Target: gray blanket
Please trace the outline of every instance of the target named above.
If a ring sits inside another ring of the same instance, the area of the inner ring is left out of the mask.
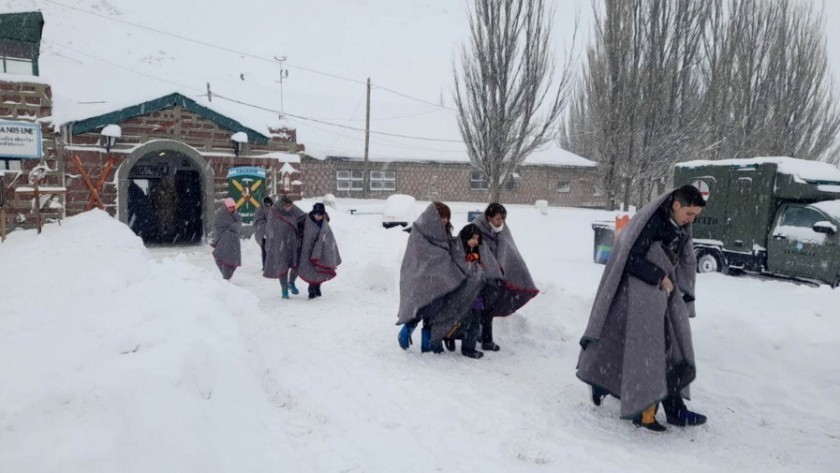
[[[218,209],[215,214],[213,239],[210,244],[214,248],[212,254],[217,261],[226,266],[237,267],[241,265],[241,252],[239,235],[241,226],[241,218],[238,212],[231,213],[226,209]]]
[[[318,284],[336,277],[336,267],[341,264],[341,258],[334,235],[326,218],[322,222],[320,228],[310,217],[306,217],[302,242],[299,272],[299,277],[308,283]]]
[[[646,258],[665,272],[676,286],[670,297],[661,289],[624,272],[630,251],[645,225],[655,212],[670,196],[670,192],[660,196],[642,209],[633,217],[616,242],[599,284],[588,325],[580,342],[582,349],[579,359],[577,375],[583,382],[603,388],[621,400],[620,414],[624,418],[634,418],[648,407],[677,392],[688,398],[688,385],[694,380],[696,373],[689,320],[694,314],[693,302],[684,302],[679,287],[694,293],[696,261],[690,236],[674,263],[660,243],[652,244]],[[673,388],[669,392],[669,379]]]
[[[291,211],[287,212],[278,205],[269,208],[265,230],[265,240],[266,258],[263,272],[263,276],[269,278],[279,278],[287,274],[288,270],[298,267],[301,240],[300,227],[306,214],[296,206],[292,207]]]
[[[488,252],[481,252],[485,267],[502,276],[503,280],[496,293],[498,297],[492,301],[485,301],[492,316],[507,316],[515,312],[540,292],[536,287],[525,262],[518,250],[507,223],[501,232],[494,232],[485,215],[480,215],[472,222],[482,231],[482,240],[489,250]]]
[[[253,222],[254,232],[254,240],[262,247],[263,243],[263,239],[265,236],[265,230],[267,219],[269,209],[263,206],[259,206],[256,210]]]
[[[499,277],[499,273],[494,273],[493,267],[488,271],[484,262],[467,262],[462,242],[459,238],[453,238],[451,252],[455,263],[464,274],[465,278],[461,285],[453,291],[442,297],[436,308],[434,303],[429,307],[434,307],[435,312],[432,317],[431,338],[434,343],[451,333],[466,318],[470,315],[470,311],[475,301],[488,281]],[[482,255],[491,251],[482,243],[479,249]]]
[[[412,225],[400,273],[400,300],[397,325],[424,318],[430,319],[432,324],[432,341],[438,341],[451,330],[457,322],[467,314],[481,287],[477,277],[468,282],[468,268],[460,240],[447,234],[437,210],[431,203]]]

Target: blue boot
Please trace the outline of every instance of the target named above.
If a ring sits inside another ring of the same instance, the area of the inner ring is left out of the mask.
[[[282,299],[289,299],[289,292],[287,289],[283,289],[282,292]]]
[[[299,294],[299,290],[298,289],[295,285],[294,282],[290,282],[288,286],[289,290],[291,293],[291,294],[295,295]]]
[[[412,342],[411,336],[416,326],[411,327],[409,324],[404,324],[398,335],[398,340],[399,344],[402,349],[408,349]]]
[[[427,327],[423,327],[421,331],[421,352],[428,352],[432,351],[431,334],[431,329]]]

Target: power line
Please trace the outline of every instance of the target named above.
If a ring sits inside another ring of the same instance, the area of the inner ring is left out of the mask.
[[[192,38],[163,30],[105,15],[81,8],[65,4],[52,0],[41,0],[47,3],[60,7],[81,12],[111,21],[131,26],[197,44],[254,59],[271,63],[277,63],[273,58],[267,58],[242,51]],[[288,67],[297,69],[308,72],[355,83],[357,84],[366,85],[366,81],[351,78],[306,67],[292,64],[287,64]],[[451,111],[453,110],[444,106],[381,86],[376,85],[377,88],[402,97]]]
[[[42,40],[42,43],[67,49],[76,53],[101,62],[126,71],[165,83],[196,92],[203,92],[202,90],[197,88],[171,81],[124,66],[115,63],[84,52],[72,47],[62,44],[54,43],[47,40]],[[62,55],[63,56],[75,61],[77,59]],[[55,53],[60,55],[60,53]]]
[[[400,138],[436,142],[464,143],[462,140],[439,139],[435,138],[413,136],[375,131],[370,131],[370,133],[375,134]],[[309,121],[322,124],[351,130],[364,132],[364,129],[350,126],[302,116],[289,113],[284,113],[284,115],[302,120]],[[213,96],[226,100],[246,106],[275,113],[280,114],[280,111],[274,109],[268,108],[217,94]]]

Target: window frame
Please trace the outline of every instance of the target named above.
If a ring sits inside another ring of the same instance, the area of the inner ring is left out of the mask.
[[[484,172],[480,171],[470,171],[470,191],[489,191],[489,180]]]
[[[364,191],[364,172],[360,170],[348,169],[336,169],[336,191]]]
[[[396,191],[396,171],[369,171],[369,190],[379,192]]]

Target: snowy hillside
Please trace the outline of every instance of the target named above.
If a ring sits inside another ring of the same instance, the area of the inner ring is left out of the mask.
[[[652,434],[619,419],[615,399],[595,408],[574,373],[578,346],[603,266],[592,263],[592,222],[613,216],[603,211],[551,208],[546,216],[527,206],[509,206],[509,225],[542,293],[516,314],[496,324],[501,351],[473,361],[456,353],[420,354],[416,344],[404,352],[396,343],[399,265],[408,234],[380,226],[382,201],[340,201],[330,215],[344,261],[335,280],[323,285],[323,297],[310,302],[302,294],[281,302],[277,281],[261,278],[257,244],[243,240],[243,264],[229,284],[221,280],[207,246],[148,249],[124,226],[96,210],[47,226],[40,236],[31,231],[15,231],[0,247],[0,381],[0,472],[283,471],[410,472],[613,471],[657,472],[784,471],[833,472],[840,468],[840,360],[839,291],[756,277],[698,276],[698,317],[692,326],[699,370],[690,405],[711,418],[707,425],[696,428],[671,427],[665,434]],[[453,204],[455,228],[466,224],[466,213],[482,204]]]

